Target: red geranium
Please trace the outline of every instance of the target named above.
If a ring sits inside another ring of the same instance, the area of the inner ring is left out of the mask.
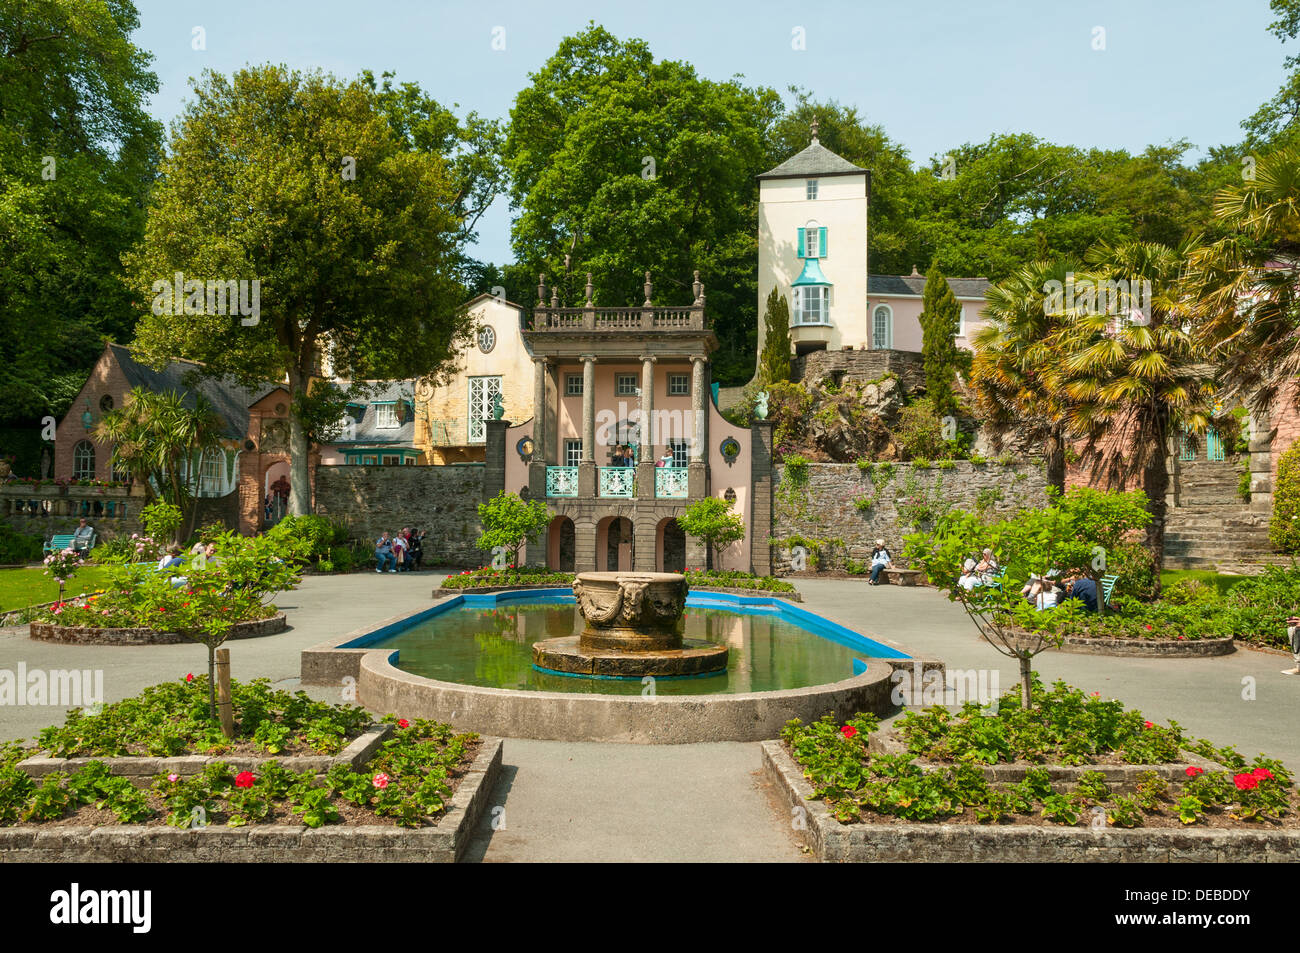
[[[194,681],[194,674],[190,673],[186,675],[185,679],[186,683]]]
[[[404,729],[409,727],[409,720],[402,718],[397,723],[399,727]]]
[[[235,786],[241,788],[251,788],[255,781],[255,777],[253,773],[248,771],[243,771],[238,774],[235,779]]]
[[[844,725],[841,729],[842,735],[847,739],[851,739],[859,732],[854,726],[848,725]]]
[[[1261,780],[1268,779],[1270,780],[1275,778],[1274,774],[1268,769],[1260,767],[1251,772],[1253,776]]]
[[[1144,721],[1144,728],[1149,729],[1153,728],[1154,726],[1153,722],[1149,721]]]
[[[1255,789],[1258,785],[1260,779],[1253,774],[1240,773],[1234,776],[1234,784],[1238,789],[1243,791]]]
[[[1186,770],[1186,774],[1190,779],[1204,773],[1203,769],[1197,766],[1189,766]]]

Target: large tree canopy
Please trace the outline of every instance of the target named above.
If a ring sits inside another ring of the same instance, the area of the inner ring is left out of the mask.
[[[194,100],[174,127],[169,152],[150,203],[144,242],[128,259],[130,279],[146,309],[136,330],[142,356],[156,365],[176,356],[202,361],[210,374],[230,373],[244,380],[286,379],[295,401],[290,423],[292,513],[308,510],[308,395],[319,354],[327,351],[335,372],[345,378],[410,378],[434,374],[467,337],[461,286],[455,278],[465,225],[457,216],[457,182],[448,160],[433,152],[416,150],[390,126],[372,84],[266,66],[241,70],[230,79],[208,71],[196,86]],[[178,272],[187,280],[260,282],[260,315],[221,313],[203,292],[167,302],[164,289]]]

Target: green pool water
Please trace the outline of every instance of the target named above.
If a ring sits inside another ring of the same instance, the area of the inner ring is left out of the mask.
[[[582,624],[575,605],[514,603],[490,608],[462,607],[448,611],[382,641],[375,646],[400,650],[397,667],[410,673],[442,681],[519,690],[637,695],[643,692],[641,681],[565,677],[533,669],[531,647],[536,641],[581,632]],[[730,647],[726,673],[700,677],[657,680],[654,693],[664,695],[735,693],[789,689],[833,682],[852,677],[852,658],[864,656],[782,619],[762,614],[745,614],[717,609],[688,608],[683,623],[684,638],[703,640]]]

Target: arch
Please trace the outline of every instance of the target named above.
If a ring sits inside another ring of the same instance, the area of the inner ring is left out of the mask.
[[[873,350],[887,350],[892,348],[893,313],[891,307],[886,304],[878,304],[872,311],[872,341],[871,346]]]
[[[73,455],[73,468],[72,479],[85,480],[94,479],[96,475],[96,467],[95,450],[93,444],[87,440],[81,440],[74,446]]]
[[[656,528],[656,567],[659,572],[682,572],[686,567],[686,536],[675,516],[661,519]]]
[[[547,567],[552,571],[572,572],[576,569],[576,531],[572,518],[560,514],[552,520],[547,529]]]
[[[263,495],[260,508],[263,525],[270,526],[278,522],[287,511],[288,500],[286,495],[273,492],[272,487],[282,479],[287,483],[289,478],[289,464],[285,461],[279,460],[270,464],[263,473]]]
[[[596,539],[595,562],[597,571],[614,571],[631,572],[633,567],[633,526],[631,521],[623,516],[614,515],[605,517],[598,522],[596,529]]]

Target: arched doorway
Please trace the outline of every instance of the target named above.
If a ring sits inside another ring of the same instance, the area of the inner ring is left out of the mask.
[[[670,517],[660,521],[657,527],[656,538],[656,565],[660,572],[682,572],[686,567],[686,537],[675,517]]]
[[[547,565],[550,570],[570,572],[575,570],[575,530],[573,522],[569,517],[561,515],[552,520],[548,528],[547,537]]]
[[[289,467],[287,462],[277,461],[269,466],[265,472],[263,480],[263,497],[261,511],[263,527],[269,527],[277,523],[287,512],[289,493],[288,487]]]
[[[633,564],[633,527],[631,521],[624,517],[614,516],[603,519],[597,526],[596,553],[596,567],[598,571],[612,571],[631,572]]]

